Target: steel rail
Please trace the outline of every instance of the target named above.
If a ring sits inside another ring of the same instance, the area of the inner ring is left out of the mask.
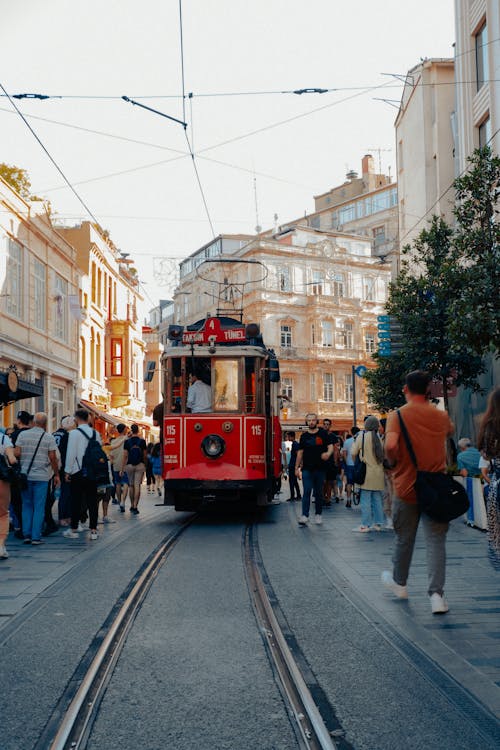
[[[136,615],[146,596],[160,568],[165,561],[179,537],[192,522],[192,517],[161,543],[131,589],[96,653],[75,695],[69,704],[54,737],[47,750],[77,750],[84,747],[88,738],[88,731],[95,716],[104,692],[133,623]]]
[[[243,549],[244,563],[248,586],[255,614],[269,654],[272,659],[283,692],[287,699],[296,724],[303,747],[309,750],[338,750],[323,720],[283,634],[270,602],[255,555],[255,542],[253,538],[252,524],[247,524],[243,536]]]

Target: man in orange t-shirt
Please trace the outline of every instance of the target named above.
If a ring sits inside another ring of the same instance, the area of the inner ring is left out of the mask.
[[[428,590],[433,614],[441,614],[449,611],[444,595],[445,569],[445,542],[449,523],[438,523],[419,511],[414,486],[416,478],[416,469],[408,453],[397,412],[389,414],[386,428],[385,451],[389,463],[393,468],[394,499],[392,513],[396,542],[393,560],[393,574],[386,570],[382,574],[382,582],[399,598],[408,599],[407,582],[419,520],[422,520],[427,550]],[[408,374],[403,391],[407,402],[400,410],[415,454],[419,470],[433,472],[444,472],[446,468],[446,439],[453,431],[453,425],[446,412],[441,411],[429,402],[427,394],[431,379],[427,372],[415,371]]]

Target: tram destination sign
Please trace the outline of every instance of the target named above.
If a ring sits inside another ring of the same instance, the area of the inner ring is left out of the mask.
[[[220,320],[213,318],[207,318],[203,329],[195,331],[184,331],[182,335],[182,342],[185,344],[208,344],[219,343],[242,342],[246,342],[246,333],[244,327],[222,328]]]

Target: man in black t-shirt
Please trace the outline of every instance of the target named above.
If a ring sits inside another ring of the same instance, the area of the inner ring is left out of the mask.
[[[302,514],[298,522],[301,526],[308,525],[311,493],[314,489],[316,521],[317,526],[322,524],[323,487],[326,471],[326,463],[333,452],[333,446],[326,431],[318,427],[318,416],[314,413],[310,413],[305,416],[308,430],[302,433],[299,443],[299,449],[297,453],[296,470],[297,477],[303,479]]]
[[[124,461],[125,465],[125,469],[129,482],[130,512],[134,515],[139,514],[138,505],[140,497],[141,486],[145,470],[147,458],[147,446],[145,440],[138,435],[139,429],[136,424],[132,424],[131,429],[131,436],[125,441],[124,446],[125,457]]]

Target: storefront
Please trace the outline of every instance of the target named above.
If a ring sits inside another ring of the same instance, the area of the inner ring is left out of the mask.
[[[16,418],[16,403],[28,399],[35,399],[43,397],[44,393],[43,385],[38,383],[34,383],[21,377],[15,365],[12,365],[5,370],[0,371],[0,423],[6,428],[14,425]],[[23,406],[27,411],[31,411],[31,403],[28,409],[24,403]]]

